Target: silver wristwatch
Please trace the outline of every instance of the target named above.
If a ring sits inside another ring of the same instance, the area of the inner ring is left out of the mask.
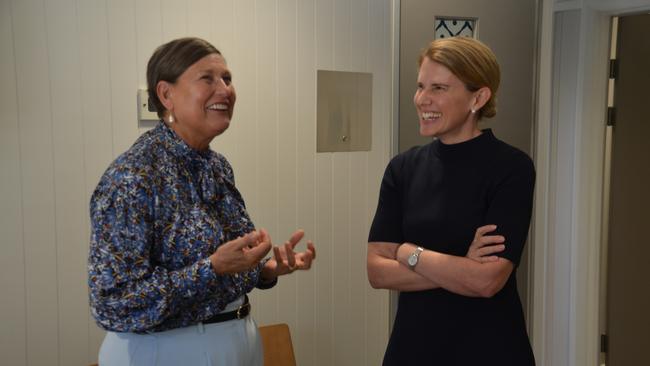
[[[421,247],[417,247],[413,253],[408,257],[407,262],[409,266],[413,271],[419,260],[419,258],[420,254],[425,250]]]

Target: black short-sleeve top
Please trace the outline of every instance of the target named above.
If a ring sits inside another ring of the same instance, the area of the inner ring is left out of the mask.
[[[489,224],[498,225],[495,234],[505,235],[506,250],[497,254],[518,265],[528,233],[532,210],[535,171],[531,159],[523,152],[499,140],[487,129],[478,136],[465,142],[447,145],[436,139],[427,145],[413,148],[393,158],[386,169],[381,186],[378,206],[369,235],[369,242],[413,243],[427,249],[458,256],[465,256],[478,227]],[[473,362],[461,345],[469,342],[475,348],[491,352],[507,366],[509,357],[514,357],[512,364],[529,365],[533,362],[516,285],[514,270],[504,288],[491,299],[472,298],[451,293],[443,289],[401,293],[397,317],[384,364],[402,364],[412,356],[414,361],[436,350],[437,360],[446,360],[447,364]],[[422,345],[426,348],[421,356],[414,348],[423,339],[429,339]],[[500,358],[496,350],[508,350],[507,345],[516,345],[517,351],[510,350]],[[477,321],[482,325],[476,330]]]

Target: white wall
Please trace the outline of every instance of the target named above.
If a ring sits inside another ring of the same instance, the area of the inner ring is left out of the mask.
[[[380,180],[390,154],[391,108],[391,2],[387,0],[114,0],[0,0],[0,208],[0,232],[2,253],[0,257],[0,354],[7,365],[83,365],[94,362],[103,334],[90,318],[87,304],[86,263],[89,232],[88,199],[101,174],[112,159],[129,147],[142,130],[136,122],[136,89],[145,87],[145,66],[155,46],[179,36],[191,35],[207,38],[223,52],[233,72],[239,99],[231,129],[213,141],[212,148],[225,154],[234,166],[237,183],[258,226],[267,228],[279,244],[296,228],[301,226],[316,243],[318,258],[312,271],[284,279],[275,289],[252,295],[254,315],[259,324],[286,322],[290,325],[299,365],[379,365],[388,338],[388,292],[370,289],[366,279],[365,254],[368,228],[375,208]],[[373,135],[371,152],[315,154],[316,69],[373,72]]]

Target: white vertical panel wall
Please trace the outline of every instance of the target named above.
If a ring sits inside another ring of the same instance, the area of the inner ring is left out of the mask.
[[[18,122],[17,67],[15,59],[14,36],[11,7],[7,1],[0,1],[0,78],[0,109],[3,113],[0,123],[0,181],[0,233],[1,237],[0,272],[0,290],[3,294],[0,303],[0,315],[3,326],[0,326],[0,353],[8,364],[21,366],[26,364],[26,297],[25,254],[23,228],[23,203],[22,196],[24,190],[21,186],[22,179],[21,154],[19,141],[20,127]]]
[[[113,158],[128,148],[146,128],[137,124],[136,89],[146,87],[146,62],[156,46],[174,38],[189,35],[206,38],[223,52],[234,75],[238,98],[232,128],[212,142],[212,148],[226,155],[235,169],[236,179],[257,226],[267,228],[277,245],[283,242],[295,228],[303,228],[316,244],[318,257],[313,270],[284,278],[273,290],[253,292],[254,315],[259,324],[289,323],[299,365],[379,365],[388,336],[388,292],[371,289],[366,279],[365,254],[368,228],[374,212],[381,175],[390,155],[391,53],[391,0],[83,0],[0,0],[0,166],[0,230],[2,245],[0,260],[0,355],[10,365],[84,365],[95,361],[102,334],[88,314],[86,279],[86,262],[89,235],[88,200],[101,174]],[[373,106],[372,151],[350,153],[315,153],[316,69],[369,72],[373,74]]]

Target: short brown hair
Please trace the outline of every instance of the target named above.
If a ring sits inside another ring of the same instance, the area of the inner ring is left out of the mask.
[[[166,81],[171,83],[175,83],[182,73],[195,63],[207,55],[215,53],[221,55],[221,52],[211,44],[203,39],[192,37],[186,37],[173,40],[158,47],[149,59],[147,67],[147,80],[148,94],[150,101],[155,108],[159,117],[162,118],[166,110],[159,99],[156,92],[156,88],[159,81]]]
[[[492,94],[490,98],[478,112],[479,120],[483,117],[490,118],[496,115],[496,95],[500,82],[500,69],[495,55],[490,48],[478,40],[467,37],[453,37],[434,40],[429,46],[421,52],[418,62],[420,67],[425,57],[446,67],[463,82],[468,90],[475,91],[483,87],[488,87]]]

